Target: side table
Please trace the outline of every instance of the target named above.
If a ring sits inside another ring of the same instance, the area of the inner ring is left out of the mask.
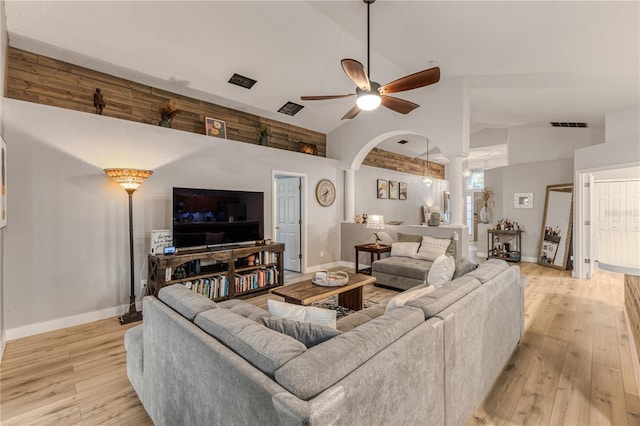
[[[370,262],[372,264],[374,260],[374,254],[378,255],[377,256],[377,260],[379,260],[382,253],[391,252],[391,246],[381,244],[377,245],[372,243],[373,244],[369,244],[355,245],[355,265],[356,273],[361,273],[371,275],[371,268],[359,269],[359,251],[369,252],[371,257]]]

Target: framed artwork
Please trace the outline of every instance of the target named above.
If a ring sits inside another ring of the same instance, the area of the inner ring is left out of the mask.
[[[520,208],[533,209],[533,193],[514,193],[514,208]]]
[[[226,123],[223,121],[214,118],[206,117],[205,120],[206,131],[206,135],[213,136],[226,139],[227,138],[226,127]]]
[[[387,181],[383,179],[377,179],[377,198],[380,199],[386,199],[388,194],[388,188]]]
[[[7,226],[7,205],[6,186],[7,181],[6,166],[7,157],[6,148],[6,144],[4,140],[0,138],[1,144],[1,169],[0,173],[1,185],[1,207],[0,228]]]
[[[398,199],[399,193],[399,183],[395,181],[390,181],[388,182],[389,186],[389,191],[388,198],[391,199]]]
[[[399,182],[399,200],[407,200],[407,183],[405,182]]]

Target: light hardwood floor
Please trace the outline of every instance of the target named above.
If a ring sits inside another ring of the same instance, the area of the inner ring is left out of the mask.
[[[640,402],[631,364],[630,347],[623,311],[623,280],[621,275],[599,270],[593,280],[574,280],[569,273],[522,262],[520,266],[530,282],[526,292],[526,330],[521,342],[489,394],[470,421],[470,425],[526,424],[537,425],[640,425]],[[127,379],[123,338],[124,331],[134,325],[120,326],[115,318],[8,342],[0,369],[0,421],[2,425],[101,425],[105,424],[152,425]],[[365,288],[365,299],[383,303],[394,295],[395,291],[369,286]],[[267,299],[275,296],[263,295],[249,300],[254,304],[265,307]]]

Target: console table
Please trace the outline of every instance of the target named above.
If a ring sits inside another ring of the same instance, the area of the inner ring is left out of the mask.
[[[355,267],[356,273],[362,273],[366,274],[371,275],[371,268],[359,269],[359,252],[361,251],[370,253],[370,264],[372,264],[374,260],[374,254],[378,255],[377,256],[377,260],[379,260],[382,253],[391,252],[391,246],[389,245],[378,244],[380,245],[372,244],[363,244],[361,245],[355,245]]]
[[[487,232],[487,246],[488,248],[487,259],[492,258],[498,258],[512,262],[520,262],[521,258],[521,238],[522,230],[503,230],[489,229]],[[498,242],[494,241],[494,238],[498,239]]]

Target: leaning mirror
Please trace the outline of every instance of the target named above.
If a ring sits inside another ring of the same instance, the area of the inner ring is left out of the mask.
[[[573,203],[573,184],[562,184],[560,185],[551,185],[547,186],[540,242],[540,249],[538,259],[538,264],[559,269],[567,269],[567,263],[571,252]]]

